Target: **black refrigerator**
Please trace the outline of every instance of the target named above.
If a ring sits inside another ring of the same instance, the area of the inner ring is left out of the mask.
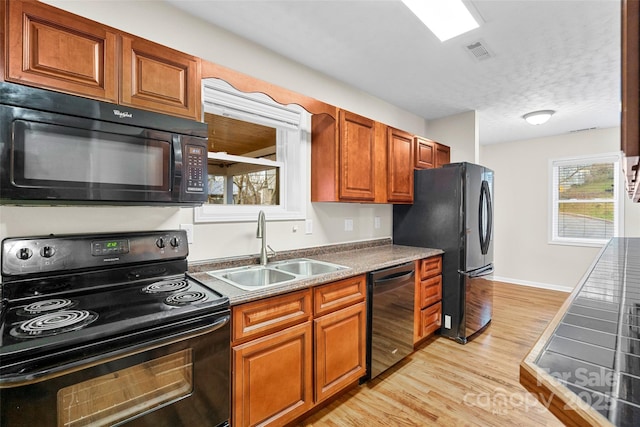
[[[494,172],[488,168],[470,163],[452,163],[436,169],[418,170],[414,171],[414,203],[410,205],[393,205],[393,244],[443,249],[443,259],[442,283],[443,289],[441,334],[464,344],[475,334],[484,329],[491,322],[493,299],[493,192]]]

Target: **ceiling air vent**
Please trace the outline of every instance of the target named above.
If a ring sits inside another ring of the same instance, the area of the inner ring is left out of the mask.
[[[490,51],[482,40],[476,42],[465,46],[467,50],[476,61],[481,61],[489,59],[493,57]]]

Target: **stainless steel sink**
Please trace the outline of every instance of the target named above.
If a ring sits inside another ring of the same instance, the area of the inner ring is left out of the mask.
[[[273,265],[273,268],[276,269],[288,272],[301,276],[310,276],[329,273],[345,269],[346,267],[330,263],[307,259],[294,259],[292,260],[283,261]]]
[[[270,286],[283,283],[297,278],[295,275],[285,272],[261,266],[252,266],[250,267],[244,267],[208,272],[213,276],[223,280],[235,286],[245,290],[252,290],[259,289]]]
[[[224,281],[243,290],[256,290],[265,288],[271,286],[283,284],[295,280],[317,275],[329,273],[348,268],[343,266],[335,264],[303,258],[282,261],[266,265],[240,267],[220,270],[211,271],[207,272],[212,276]]]

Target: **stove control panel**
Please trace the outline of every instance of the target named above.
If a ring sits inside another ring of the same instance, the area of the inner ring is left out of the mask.
[[[174,259],[186,259],[189,246],[181,243],[187,241],[186,231],[181,230],[126,233],[119,234],[53,235],[42,237],[6,238],[2,242],[2,277],[8,277],[98,267],[110,265],[122,265]]]

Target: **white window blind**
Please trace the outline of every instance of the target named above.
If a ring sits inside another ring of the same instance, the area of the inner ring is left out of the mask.
[[[619,234],[619,155],[604,155],[603,156],[556,160],[552,161],[552,191],[551,241],[557,243],[596,245],[603,244],[611,238]]]

